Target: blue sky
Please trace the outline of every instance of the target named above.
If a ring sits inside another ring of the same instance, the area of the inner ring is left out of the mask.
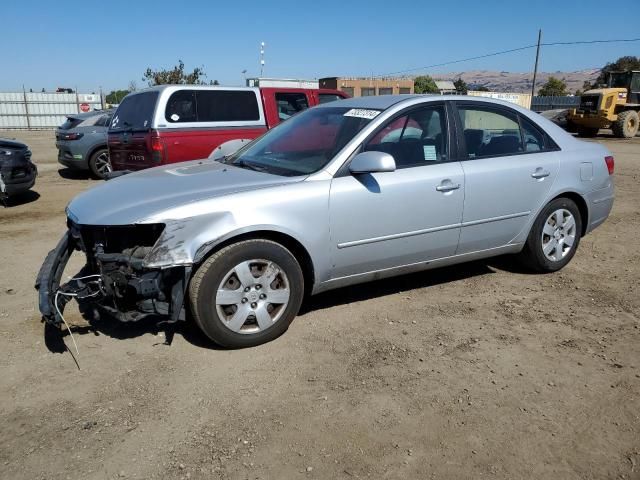
[[[132,79],[143,87],[142,75],[146,67],[172,66],[181,58],[188,68],[203,66],[209,78],[228,85],[243,84],[242,69],[250,76],[259,74],[259,43],[266,42],[265,76],[296,78],[374,75],[443,62],[536,43],[538,27],[543,29],[543,42],[640,37],[636,15],[631,13],[633,1],[618,5],[606,29],[602,1],[557,0],[553,1],[455,1],[447,2],[375,0],[363,1],[186,1],[142,0],[93,2],[8,0],[2,7],[2,25],[0,91],[28,88],[53,90],[56,86],[77,87],[80,91],[125,88]],[[600,66],[623,55],[640,55],[640,41],[636,43],[547,47],[542,49],[540,67],[541,71],[570,71]],[[525,51],[425,71],[431,73],[481,69],[520,72],[532,71],[535,50]]]

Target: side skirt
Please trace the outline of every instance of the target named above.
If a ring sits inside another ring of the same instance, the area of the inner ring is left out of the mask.
[[[433,260],[368,272],[329,280],[315,286],[312,295],[325,291],[350,285],[368,282],[377,280],[451,265],[512,253],[517,253],[521,251],[523,247],[524,243],[519,243],[473,252],[441,258]]]

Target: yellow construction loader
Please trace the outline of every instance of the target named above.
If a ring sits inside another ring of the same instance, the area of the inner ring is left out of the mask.
[[[639,127],[640,97],[640,71],[629,71],[625,72],[608,72],[606,78],[606,87],[587,90],[581,97],[580,105],[576,108],[569,110],[567,117],[569,131],[577,131],[580,136],[589,137],[595,136],[601,128],[611,128],[615,136],[622,138],[631,138],[635,136]]]

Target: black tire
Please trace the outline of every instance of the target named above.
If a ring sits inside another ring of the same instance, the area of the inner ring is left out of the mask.
[[[573,200],[566,198],[557,198],[548,204],[540,213],[535,221],[531,230],[524,248],[520,255],[520,259],[524,265],[538,272],[554,272],[560,270],[569,263],[575,254],[579,244],[582,233],[582,219],[578,208]],[[552,213],[562,209],[568,211],[573,217],[575,221],[575,237],[573,243],[570,248],[563,257],[557,260],[552,260],[547,257],[543,250],[543,230]]]
[[[578,136],[587,138],[591,138],[595,137],[598,133],[599,132],[599,128],[586,127],[582,126],[578,126],[577,129]]]
[[[275,339],[286,331],[289,325],[298,313],[304,294],[304,277],[298,262],[291,252],[281,245],[270,240],[254,239],[239,242],[225,247],[208,258],[198,269],[191,279],[189,290],[190,305],[194,320],[207,337],[219,345],[231,348],[241,348],[259,345]],[[218,313],[215,300],[218,287],[228,273],[241,263],[253,259],[261,259],[276,263],[286,275],[290,293],[289,300],[279,318],[269,328],[253,333],[237,333],[226,326],[226,322]]]
[[[611,129],[616,137],[623,138],[633,138],[638,132],[640,119],[637,112],[633,110],[627,110],[620,113],[616,121],[612,123]]]
[[[94,178],[103,179],[105,178],[105,174],[111,171],[109,156],[108,150],[105,148],[100,148],[93,153],[89,159],[88,164],[91,174]],[[106,161],[109,162],[109,166],[108,169],[105,169],[104,164],[104,157],[106,154]]]

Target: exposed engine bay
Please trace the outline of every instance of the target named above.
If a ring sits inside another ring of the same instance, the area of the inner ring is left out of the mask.
[[[81,305],[89,304],[123,322],[136,321],[151,315],[168,316],[166,321],[171,323],[184,319],[184,297],[192,267],[183,265],[166,268],[147,268],[144,261],[165,228],[165,224],[152,224],[117,226],[90,226],[78,225],[69,220],[68,229],[54,250],[47,255],[36,280],[36,287],[39,291],[39,307],[45,321],[58,326],[64,322],[63,312],[66,304],[73,298]],[[63,272],[73,252],[78,250],[84,252],[86,259],[86,266],[66,283],[61,284]]]

